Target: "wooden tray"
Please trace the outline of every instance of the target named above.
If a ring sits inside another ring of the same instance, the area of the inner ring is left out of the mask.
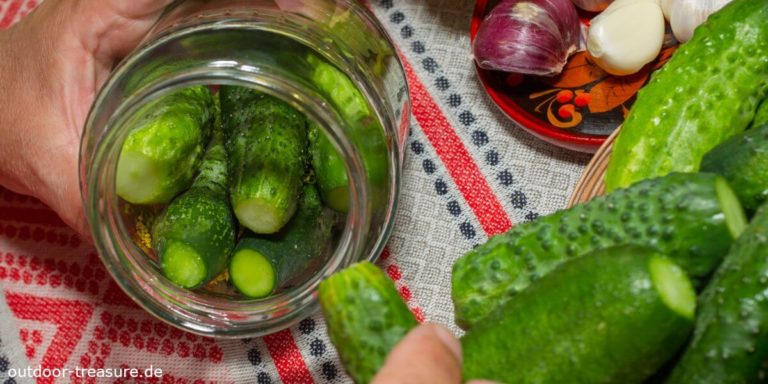
[[[620,127],[612,133],[598,150],[585,168],[568,203],[568,207],[578,204],[587,202],[596,196],[603,195],[605,187],[603,179],[607,167],[612,145],[619,131]]]

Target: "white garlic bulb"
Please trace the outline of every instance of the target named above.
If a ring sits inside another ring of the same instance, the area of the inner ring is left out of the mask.
[[[667,12],[665,13],[670,23],[674,35],[677,40],[681,42],[686,42],[691,38],[696,27],[703,23],[712,13],[715,13],[732,0],[662,0],[662,8],[664,8],[664,3],[667,2]]]

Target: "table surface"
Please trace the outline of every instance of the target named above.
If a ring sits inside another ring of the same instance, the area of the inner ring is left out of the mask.
[[[450,272],[453,261],[477,244],[520,223],[564,207],[589,156],[563,150],[537,140],[510,122],[486,96],[474,73],[468,36],[473,0],[371,0],[370,7],[397,44],[406,68],[414,119],[407,141],[402,196],[393,234],[379,265],[387,272],[420,320],[446,324],[456,332],[450,298]],[[93,248],[78,238],[56,215],[36,200],[0,189],[0,325],[0,383],[34,382],[25,378],[8,379],[11,369],[42,368],[158,368],[164,377],[154,382],[171,383],[243,382],[258,383],[350,383],[327,336],[322,316],[316,314],[288,330],[258,339],[234,340],[205,339],[169,327],[149,316],[122,293],[102,266]],[[32,0],[0,0],[0,29],[6,29],[36,6]],[[37,379],[38,383],[65,382],[114,382],[107,379],[80,380],[66,376],[55,380]]]

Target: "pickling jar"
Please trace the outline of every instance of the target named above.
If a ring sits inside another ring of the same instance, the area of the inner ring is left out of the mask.
[[[350,0],[293,0],[213,1],[187,0],[175,2],[168,7],[142,43],[117,66],[97,96],[88,117],[81,142],[79,167],[82,198],[96,248],[108,271],[126,294],[151,314],[172,325],[197,334],[219,337],[250,337],[271,333],[289,326],[318,310],[316,290],[322,279],[356,261],[376,259],[383,249],[392,228],[401,182],[404,141],[410,121],[408,92],[403,68],[391,41],[371,13],[362,5]],[[200,84],[209,86],[236,85],[250,87],[283,100],[316,122],[327,135],[344,160],[349,182],[349,209],[333,250],[321,265],[297,277],[291,286],[283,287],[273,296],[257,300],[215,291],[182,289],[174,285],[160,273],[157,260],[136,244],[137,218],[115,194],[115,176],[121,146],[130,130],[126,121],[149,102],[180,88]],[[371,110],[371,116],[381,127],[386,145],[386,170],[383,183],[374,187],[361,155],[361,139],[331,96],[314,85],[307,70],[307,56],[331,65],[348,77],[357,87]]]

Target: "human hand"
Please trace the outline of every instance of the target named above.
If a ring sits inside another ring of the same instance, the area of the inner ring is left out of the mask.
[[[439,384],[461,384],[461,347],[459,342],[449,330],[442,326],[434,324],[424,324],[412,330],[390,353],[384,365],[373,380],[372,384],[418,384],[422,383]],[[494,384],[487,381],[471,381],[466,384]]]
[[[3,89],[0,95],[0,185],[17,192],[34,196],[57,212],[63,220],[86,238],[91,238],[84,215],[79,191],[78,168],[79,141],[87,114],[96,94],[108,76],[115,63],[134,49],[151,27],[163,9],[172,0],[48,0],[9,31],[0,32],[0,84]]]

